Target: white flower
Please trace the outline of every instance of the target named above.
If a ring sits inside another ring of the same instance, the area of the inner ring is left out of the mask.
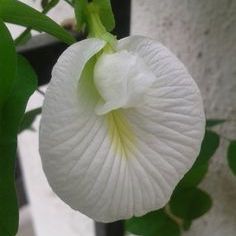
[[[205,119],[201,97],[198,87],[181,62],[166,48],[159,43],[147,38],[139,36],[132,36],[118,41],[117,52],[111,53],[104,51],[105,42],[98,39],[92,38],[81,41],[68,48],[60,57],[52,72],[52,79],[47,91],[43,108],[40,132],[40,152],[45,173],[51,186],[61,199],[73,208],[98,221],[107,222],[139,216],[162,207],[167,203],[177,183],[191,167],[198,155],[205,128]]]

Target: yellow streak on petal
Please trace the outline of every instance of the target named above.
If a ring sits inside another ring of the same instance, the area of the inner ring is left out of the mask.
[[[108,127],[109,135],[111,138],[112,146],[116,153],[117,152],[118,152],[119,156],[127,158],[129,158],[128,150],[132,150],[134,148],[132,147],[135,143],[135,136],[133,131],[132,128],[127,120],[122,113],[122,109],[117,109],[119,110],[112,111],[107,114]]]

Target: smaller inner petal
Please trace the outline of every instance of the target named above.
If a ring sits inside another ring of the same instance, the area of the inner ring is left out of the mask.
[[[97,104],[95,110],[96,114],[101,115],[105,114],[113,110],[120,108],[128,108],[138,106],[142,102],[144,93],[152,84],[155,79],[154,75],[146,65],[142,58],[137,55],[124,50],[118,52],[110,54],[105,53],[100,56],[95,66],[94,73],[94,82],[97,89],[101,97]]]

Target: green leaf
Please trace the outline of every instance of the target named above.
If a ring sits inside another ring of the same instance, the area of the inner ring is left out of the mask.
[[[16,53],[14,43],[12,38],[7,28],[1,19],[0,20],[0,109],[7,98],[8,97],[13,85],[16,75],[16,70],[17,64]]]
[[[76,18],[77,23],[77,27],[78,31],[80,31],[84,28],[83,27],[86,23],[86,13],[87,9],[86,11],[87,3],[88,3],[87,0],[75,0],[74,3],[74,10]]]
[[[127,231],[134,234],[145,236],[180,236],[180,229],[178,225],[165,213],[163,209],[156,211],[147,214],[141,217],[135,217],[131,219],[126,221],[125,226]]]
[[[2,143],[3,137],[0,136],[0,235],[7,236],[15,236],[18,228],[18,218],[19,220],[18,212],[18,208],[15,188],[14,179],[15,154],[16,152],[16,144],[6,144]]]
[[[22,57],[18,57],[17,70],[17,74],[15,82],[11,93],[7,100],[3,105],[0,114],[1,119],[0,122],[0,235],[13,236],[16,234],[18,226],[18,209],[15,189],[14,178],[15,160],[17,141],[17,136],[19,125],[23,116],[28,99],[35,90],[37,86],[37,81],[36,76],[33,70],[28,62]]]
[[[29,111],[26,113],[25,114],[21,123],[19,131],[18,131],[19,133],[27,129],[31,129],[31,127],[36,118],[40,113],[41,115],[42,110],[41,106],[40,108],[32,109],[34,110]]]
[[[99,15],[102,22],[108,32],[112,31],[113,30],[115,26],[115,22],[114,15],[112,10],[112,6],[111,5],[110,0],[93,0],[93,2],[97,7],[99,11]]]
[[[185,220],[190,221],[199,217],[206,213],[210,209],[212,205],[212,201],[209,195],[205,192],[197,188],[193,187],[194,188],[183,189],[174,193],[169,203],[170,207],[172,213],[178,217],[180,217]]]
[[[230,168],[235,175],[236,175],[236,140],[232,141],[231,141],[228,148],[227,155],[228,163]]]
[[[13,41],[9,32],[7,28],[0,18],[0,235],[12,236],[16,234],[18,226],[18,211],[16,195],[14,183],[14,157],[16,150],[16,146],[6,143],[4,132],[5,127],[4,110],[5,104],[9,98],[10,94],[12,91],[16,78],[17,62],[15,49]]]
[[[206,127],[209,127],[207,128],[211,127],[221,124],[225,122],[226,122],[226,120],[220,119],[207,119],[206,123]]]
[[[199,165],[201,165],[207,163],[212,156],[213,156],[219,145],[220,140],[219,135],[212,131],[206,130],[205,136],[203,140],[200,153],[195,163],[194,162],[194,166]]]
[[[194,166],[187,172],[183,178],[179,183],[176,188],[176,189],[183,188],[187,188],[196,186],[202,181],[206,174],[208,170],[208,163],[205,163],[205,164]]]
[[[34,29],[39,31],[43,31],[48,33],[69,44],[74,43],[75,39],[64,29],[48,17],[45,15],[32,8],[25,4],[18,1],[0,0],[0,17],[5,21],[11,23],[33,28]]]

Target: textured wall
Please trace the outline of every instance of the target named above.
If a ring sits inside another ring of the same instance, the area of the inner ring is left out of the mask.
[[[202,93],[206,110],[207,117],[214,118],[228,118],[236,120],[236,0],[163,0],[133,0],[132,7],[132,34],[139,34],[148,36],[156,39],[160,41],[172,50],[183,61],[198,84]],[[225,154],[227,146],[227,141],[223,140],[220,148],[212,160],[209,173],[202,186],[206,190],[213,196],[214,206],[209,213],[200,219],[195,221],[190,231],[185,234],[187,236],[207,236],[211,235],[218,236],[231,236],[235,235],[236,229],[236,178],[230,172],[226,164],[226,160]],[[236,122],[230,122],[216,131],[227,137],[236,138]]]

